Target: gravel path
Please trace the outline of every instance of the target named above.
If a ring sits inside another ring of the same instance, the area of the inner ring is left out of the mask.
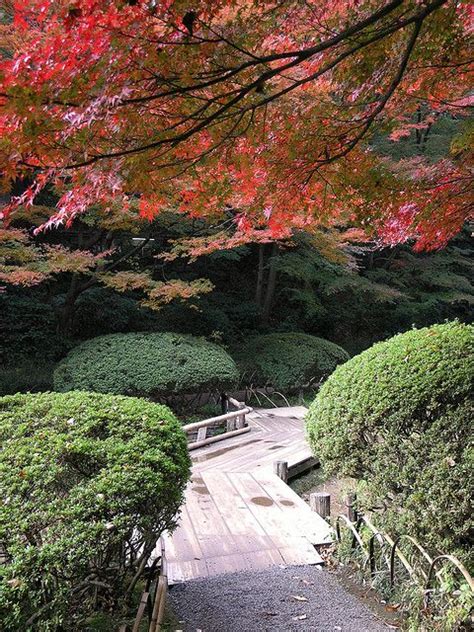
[[[289,632],[295,631],[313,632],[387,632],[390,628],[379,620],[362,603],[340,586],[336,579],[325,571],[313,566],[299,567],[273,567],[262,571],[233,573],[173,586],[170,590],[170,602],[179,624],[179,629],[188,632]]]

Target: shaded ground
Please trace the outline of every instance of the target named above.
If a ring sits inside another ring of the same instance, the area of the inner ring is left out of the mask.
[[[309,502],[309,494],[315,492],[323,492],[331,494],[331,516],[333,520],[340,514],[347,514],[346,497],[347,493],[355,488],[355,484],[351,479],[326,478],[321,468],[316,468],[288,482],[290,487],[307,502]]]
[[[171,587],[169,597],[171,606],[179,623],[178,629],[187,632],[288,632],[296,631],[338,632],[387,632],[390,628],[355,597],[345,590],[332,575],[316,566],[299,567],[274,567],[257,572],[233,573],[190,582]]]

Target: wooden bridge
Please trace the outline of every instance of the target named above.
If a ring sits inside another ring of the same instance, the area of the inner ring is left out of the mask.
[[[211,424],[204,422],[187,426],[188,432],[201,431],[191,442],[193,464],[191,481],[188,486],[178,528],[171,536],[166,537],[169,582],[175,583],[232,571],[259,569],[274,565],[322,564],[322,560],[316,547],[331,542],[330,526],[310,508],[272,469],[276,461],[287,461],[290,476],[309,468],[315,463],[305,438],[303,418],[307,410],[303,407],[250,411],[246,410],[235,413],[227,421],[227,434],[217,443],[202,430]]]

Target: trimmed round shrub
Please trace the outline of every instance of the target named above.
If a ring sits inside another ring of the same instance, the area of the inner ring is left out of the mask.
[[[318,382],[332,373],[338,364],[345,362],[349,359],[349,355],[339,346],[329,341],[310,335],[302,333],[275,333],[253,337],[239,350],[234,354],[241,370],[245,385],[270,386],[278,390],[287,392],[305,387]]]
[[[200,338],[172,333],[130,333],[108,335],[88,340],[77,347],[57,366],[54,376],[54,386],[57,391],[66,391],[78,389],[122,394],[141,395],[159,399],[191,393],[198,393],[231,387],[238,379],[238,370],[232,358],[221,348]]]
[[[142,558],[149,556],[162,532],[175,526],[175,515],[181,504],[190,466],[185,435],[171,411],[164,406],[133,398],[81,392],[66,393],[19,394],[0,398],[0,552],[0,616],[3,630],[33,630],[43,631],[84,629],[82,624],[93,611],[108,610],[120,611]]]
[[[474,491],[473,407],[472,394],[474,390],[474,327],[454,322],[407,332],[375,345],[337,369],[323,386],[310,408],[307,418],[307,430],[312,449],[329,472],[351,476],[362,480],[362,509],[378,507],[379,525],[395,534],[406,534],[418,537],[423,544],[438,550],[461,555],[467,560],[474,530],[471,502]]]

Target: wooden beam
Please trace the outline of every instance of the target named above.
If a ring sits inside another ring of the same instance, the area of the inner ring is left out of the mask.
[[[205,440],[193,442],[188,445],[188,450],[193,450],[201,447],[207,445],[226,439],[233,437],[249,432],[251,429],[250,425],[246,427],[212,437],[206,438]]]
[[[241,415],[245,415],[253,410],[249,408],[245,408],[240,410],[231,412],[226,414],[207,419],[202,421],[189,424],[183,426],[183,430],[187,433],[211,425],[218,424],[229,419],[237,418]]]
[[[314,468],[319,467],[320,463],[315,457],[311,456],[299,462],[293,466],[289,466],[289,471],[288,473],[290,479]]]

